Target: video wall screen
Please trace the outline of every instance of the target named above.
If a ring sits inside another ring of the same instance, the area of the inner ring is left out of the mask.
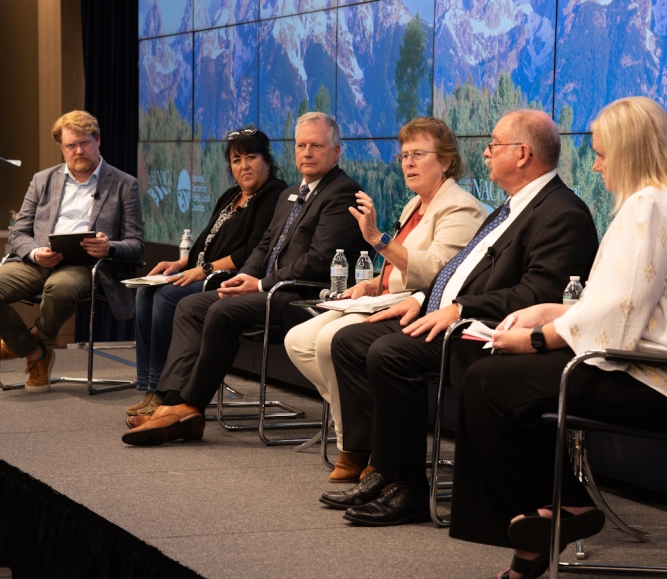
[[[228,132],[254,125],[268,134],[283,177],[291,185],[300,179],[294,163],[293,143],[295,119],[305,111],[320,110],[338,119],[343,137],[341,164],[377,202],[381,229],[390,229],[405,202],[412,197],[395,156],[399,149],[396,136],[404,122],[418,115],[434,115],[446,121],[457,134],[467,169],[460,183],[491,209],[503,202],[505,195],[490,181],[481,156],[495,122],[507,111],[524,106],[544,110],[556,119],[563,139],[560,174],[590,206],[601,237],[608,225],[611,200],[593,169],[589,125],[602,106],[624,96],[643,94],[665,104],[667,2],[629,3],[623,0],[497,0],[493,2],[447,0],[139,0],[140,78],[140,181],[149,241],[177,244],[185,227],[197,235],[207,222],[217,198],[234,183],[223,156]]]

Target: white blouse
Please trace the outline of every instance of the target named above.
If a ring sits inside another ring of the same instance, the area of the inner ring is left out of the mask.
[[[609,348],[622,350],[667,353],[667,188],[646,187],[628,198],[611,224],[600,245],[586,286],[580,300],[562,316],[554,321],[556,332],[565,340],[575,353]],[[597,359],[585,361],[607,371],[618,370],[625,371],[641,382],[667,395],[667,368],[609,362]]]

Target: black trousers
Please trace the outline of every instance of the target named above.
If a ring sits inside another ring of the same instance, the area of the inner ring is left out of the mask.
[[[460,539],[505,547],[513,547],[506,533],[512,517],[551,504],[553,483],[556,432],[554,428],[545,428],[541,419],[543,413],[557,411],[560,376],[564,367],[574,354],[569,348],[545,353],[524,355],[494,355],[475,362],[466,373],[457,420],[454,479],[450,535]],[[623,425],[664,431],[667,412],[667,397],[620,371],[608,372],[584,363],[577,368],[571,377],[568,404],[568,413]],[[566,506],[593,505],[583,486],[576,480],[568,463],[564,471],[562,504]]]
[[[440,334],[430,343],[425,342],[426,334],[416,338],[404,335],[397,319],[384,322],[357,324],[340,330],[334,337],[332,344],[332,356],[339,388],[343,421],[343,437],[345,450],[360,450],[371,451],[371,464],[379,469],[401,471],[419,471],[424,473],[427,450],[428,407],[427,374],[439,372],[444,334]],[[451,372],[447,379],[456,394],[461,390],[465,371],[472,362],[488,355],[489,350],[483,350],[480,342],[455,339],[452,345]]]
[[[220,299],[215,291],[188,296],[179,302],[175,314],[171,346],[156,390],[163,393],[169,390],[178,390],[185,401],[202,410],[206,407],[232,366],[239,349],[241,334],[256,325],[265,325],[267,293],[257,293]],[[294,291],[277,291],[272,300],[270,324],[281,325],[286,329],[306,320],[310,316],[299,308],[289,307],[289,302],[303,297]]]
[[[404,335],[397,319],[384,322],[358,324],[341,329],[334,337],[332,344],[332,356],[339,388],[343,421],[343,437],[345,450],[359,450],[372,451],[371,464],[379,469],[400,471],[411,470],[424,472],[426,456],[428,398],[424,374],[439,371],[442,342],[442,334],[430,343],[425,343],[425,336],[414,338]]]

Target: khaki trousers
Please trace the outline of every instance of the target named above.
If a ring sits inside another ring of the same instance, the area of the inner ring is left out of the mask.
[[[91,290],[91,268],[86,266],[60,266],[54,269],[47,269],[33,263],[19,262],[9,262],[0,267],[0,336],[17,356],[24,357],[37,346],[38,342],[20,316],[9,304],[23,300],[42,292],[43,297],[35,324],[41,338],[46,341],[55,340],[62,325],[74,314],[78,300]]]
[[[360,313],[346,314],[339,312],[329,311],[296,326],[287,333],[284,342],[287,353],[291,360],[301,373],[315,385],[321,395],[331,406],[331,414],[333,418],[338,448],[343,451],[343,428],[340,399],[335,371],[331,356],[331,343],[334,335],[343,327],[363,322],[369,315]]]

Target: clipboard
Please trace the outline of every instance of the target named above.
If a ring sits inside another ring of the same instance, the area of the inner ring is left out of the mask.
[[[93,265],[99,260],[88,254],[80,244],[83,239],[88,238],[94,238],[97,234],[91,231],[63,234],[53,234],[49,235],[49,246],[52,251],[63,254],[63,260],[59,263],[62,265]]]

